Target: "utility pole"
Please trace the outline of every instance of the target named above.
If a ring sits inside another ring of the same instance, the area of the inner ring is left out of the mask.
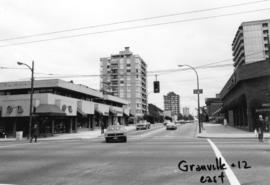
[[[17,62],[18,65],[24,65],[28,67],[31,71],[31,84],[30,97],[30,101],[29,116],[29,139],[31,139],[31,132],[32,124],[33,110],[32,105],[33,107],[33,97],[34,81],[34,61],[32,61],[32,67],[31,67],[27,64],[21,62]]]
[[[200,94],[199,83],[199,79],[198,74],[195,68],[189,65],[178,65],[178,67],[181,67],[186,66],[193,70],[195,72],[197,80],[197,104],[198,108],[197,106],[198,111],[197,109],[198,113],[197,113],[198,115],[198,119],[199,133],[201,133],[202,127],[200,117]]]

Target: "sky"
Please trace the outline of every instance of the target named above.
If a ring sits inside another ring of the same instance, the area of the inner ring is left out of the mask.
[[[172,90],[179,95],[181,107],[188,106],[191,113],[196,114],[197,98],[192,92],[196,87],[196,74],[191,70],[163,73],[154,73],[152,72],[163,70],[179,69],[178,65],[188,64],[195,67],[217,62],[215,65],[228,64],[232,65],[198,69],[200,88],[204,90],[201,96],[201,105],[205,105],[205,98],[214,97],[219,93],[233,72],[233,65],[231,45],[239,25],[243,22],[270,18],[270,0],[180,0],[90,0],[0,0],[0,67],[8,67],[16,69],[0,69],[0,82],[8,81],[29,80],[30,71],[16,64],[17,60],[31,65],[31,61],[35,60],[35,79],[45,79],[42,77],[57,77],[57,75],[100,75],[100,57],[107,57],[118,52],[128,45],[133,53],[141,56],[148,65],[148,101],[164,109],[163,96]],[[99,76],[89,77],[83,77],[63,78],[63,80],[72,80],[76,83],[83,84],[99,90]],[[153,93],[153,82],[156,74],[160,84],[161,92],[157,94]],[[37,36],[18,38],[18,37],[41,34]],[[54,34],[45,34],[43,33],[59,32]],[[154,19],[145,19],[144,18],[158,17]],[[144,19],[136,22],[132,21],[138,19]],[[228,8],[215,8],[224,6]]]

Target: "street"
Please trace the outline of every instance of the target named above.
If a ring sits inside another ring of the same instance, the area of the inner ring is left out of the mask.
[[[223,179],[221,175],[224,171],[216,169],[198,171],[197,165],[201,165],[216,164],[216,155],[207,139],[200,139],[196,138],[196,125],[193,123],[179,125],[177,130],[165,130],[165,127],[157,128],[144,131],[130,131],[128,134],[128,143],[105,143],[103,137],[99,137],[95,139],[52,141],[43,141],[36,143],[1,143],[0,150],[0,184],[43,185],[55,185],[66,184],[73,185],[106,184],[125,185],[164,184],[168,185],[173,184],[181,185],[214,184],[230,184],[227,172]],[[268,175],[270,163],[270,150],[268,142],[260,143],[255,139],[210,139],[217,147],[224,158],[231,167],[233,173],[241,185],[249,185],[253,184],[268,185]],[[179,166],[179,161],[186,161]]]

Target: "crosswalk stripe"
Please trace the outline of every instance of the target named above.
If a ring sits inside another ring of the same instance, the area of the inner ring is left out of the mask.
[[[231,185],[241,185],[239,181],[230,167],[215,144],[209,139],[207,139],[207,140],[211,146],[214,151],[215,154],[217,158],[221,158],[223,164],[224,162],[226,169],[224,170],[227,177]]]

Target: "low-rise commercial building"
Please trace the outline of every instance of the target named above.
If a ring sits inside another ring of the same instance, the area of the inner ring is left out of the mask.
[[[206,106],[206,112],[208,116],[210,121],[221,122],[219,123],[223,122],[223,120],[224,118],[222,113],[221,112],[222,106],[223,104],[221,99],[219,95],[218,95],[214,98],[206,98],[205,102]]]
[[[101,127],[105,128],[117,120],[121,124],[126,124],[130,110],[128,101],[111,95],[104,95],[100,92],[83,85],[76,84],[57,79],[51,80],[39,80],[34,82],[33,105],[33,125],[38,124],[40,133],[45,135],[49,134],[68,132],[75,132],[81,128],[95,129],[97,127]],[[0,83],[0,127],[5,129],[6,132],[10,135],[15,135],[16,131],[23,131],[24,135],[28,135],[30,110],[30,81],[21,81],[17,82],[4,82]]]

